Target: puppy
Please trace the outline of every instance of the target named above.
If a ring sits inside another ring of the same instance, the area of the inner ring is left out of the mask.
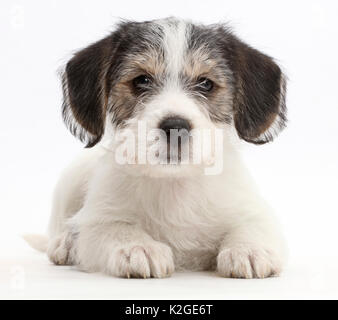
[[[256,144],[268,143],[285,127],[286,119],[285,95],[286,80],[277,64],[268,56],[243,43],[224,25],[204,26],[173,18],[143,22],[123,22],[107,37],[76,53],[66,66],[62,76],[64,97],[63,117],[71,132],[87,145],[87,149],[62,175],[56,187],[46,250],[50,260],[56,264],[76,265],[82,270],[93,272],[98,271],[121,277],[167,277],[177,270],[216,270],[222,277],[249,278],[262,278],[277,275],[281,272],[285,258],[285,248],[283,238],[269,207],[260,197],[239,156],[238,146],[240,139]]]

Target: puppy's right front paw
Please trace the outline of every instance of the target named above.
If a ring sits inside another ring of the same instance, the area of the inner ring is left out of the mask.
[[[174,271],[174,265],[173,256],[171,248],[160,242],[152,241],[147,243],[123,245],[115,248],[108,261],[107,273],[117,276],[122,277],[148,278],[152,277],[161,278],[170,276]]]

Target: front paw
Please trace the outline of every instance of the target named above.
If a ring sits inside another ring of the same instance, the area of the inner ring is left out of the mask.
[[[277,255],[271,250],[259,247],[241,246],[236,246],[238,247],[225,248],[220,251],[217,258],[217,271],[221,276],[229,278],[262,278],[280,275],[282,265],[281,261]]]
[[[172,251],[170,247],[160,242],[154,241],[140,244],[130,244],[117,246],[109,258],[108,263],[107,273],[121,277],[148,278],[152,277],[161,278],[170,276],[174,270],[174,264]]]

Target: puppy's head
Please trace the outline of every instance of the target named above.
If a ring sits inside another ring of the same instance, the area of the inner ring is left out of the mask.
[[[213,129],[218,128],[225,130],[234,127],[239,137],[251,143],[262,144],[271,141],[285,125],[286,120],[285,93],[286,86],[285,79],[278,65],[269,57],[245,44],[235,36],[223,25],[204,26],[171,18],[140,23],[134,22],[121,22],[115,31],[105,38],[78,52],[67,64],[63,76],[64,99],[63,116],[73,134],[80,138],[89,147],[93,146],[103,138],[110,141],[119,132],[133,132],[136,136],[140,134],[139,123],[145,123],[147,130],[160,129],[166,138],[161,142],[164,150],[168,151],[166,157],[174,151],[168,149],[171,134],[178,133],[180,142],[175,149],[181,149],[183,136],[195,130]]]

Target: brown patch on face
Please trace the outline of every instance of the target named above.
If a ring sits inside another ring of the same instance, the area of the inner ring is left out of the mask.
[[[220,87],[226,87],[226,77],[224,76],[224,72],[219,66],[222,62],[214,58],[212,59],[204,47],[188,52],[186,58],[186,62],[184,66],[183,74],[190,79],[198,79],[203,77],[208,78],[215,83]]]
[[[227,76],[228,72],[227,66],[224,65],[224,61],[216,57],[211,57],[209,51],[203,46],[196,49],[188,51],[182,74],[186,88],[192,96],[199,100],[200,102],[207,111],[211,120],[217,123],[230,123],[231,119],[232,95],[231,85]],[[199,81],[203,78],[207,78],[213,82],[213,89],[209,92],[200,92],[197,90]]]
[[[132,117],[136,112],[142,108],[142,104],[149,99],[149,97],[153,95],[161,85],[165,76],[165,66],[163,54],[160,49],[157,51],[149,49],[148,51],[136,54],[130,54],[126,57],[122,67],[119,80],[110,90],[111,94],[109,98],[109,105],[110,103],[109,111],[113,113],[113,122],[118,126],[123,126],[124,122]],[[142,75],[150,76],[152,79],[152,88],[147,92],[140,94],[136,91],[133,85],[133,80]]]
[[[113,122],[118,126],[123,126],[124,122],[132,117],[135,111],[136,107],[140,102],[138,98],[134,93],[130,83],[128,82],[120,82],[115,85],[110,98],[109,99],[110,107],[109,111],[113,113]]]
[[[124,67],[122,71],[122,75],[121,80],[122,82],[126,82],[131,80],[136,77],[143,74],[152,76],[154,78],[160,78],[164,76],[165,70],[165,65],[163,53],[159,50],[157,51],[154,49],[146,51],[141,54],[132,54],[127,57],[124,63]]]
[[[230,87],[225,87],[217,86],[209,93],[207,102],[205,105],[208,111],[211,121],[221,124],[224,123],[230,124],[232,119],[231,113],[232,103],[232,96]]]

